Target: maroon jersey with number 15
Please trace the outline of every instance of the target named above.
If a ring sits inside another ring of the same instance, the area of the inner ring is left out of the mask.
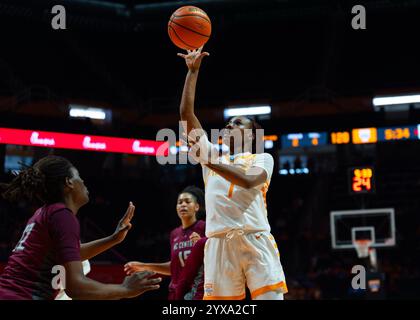
[[[191,234],[195,232],[202,237],[206,236],[205,235],[205,222],[201,220],[197,220],[194,224],[184,230],[181,226],[173,230],[170,235],[171,253],[171,281],[169,287],[169,300],[174,300],[177,283],[182,270],[194,244],[190,239]]]

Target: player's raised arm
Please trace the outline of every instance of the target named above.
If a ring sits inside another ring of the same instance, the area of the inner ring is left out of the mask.
[[[195,94],[196,90],[196,86],[199,70],[203,57],[210,54],[207,52],[202,52],[202,47],[195,50],[187,50],[187,54],[178,53],[178,57],[179,56],[185,59],[186,64],[188,68],[188,72],[186,77],[181,100],[180,107],[180,114],[181,120],[187,122],[187,126],[186,131],[188,135],[192,129],[203,129],[198,119],[195,114],[194,109]]]
[[[266,171],[262,168],[258,167],[251,167],[247,172],[230,164],[216,164],[208,163],[205,165],[230,182],[234,184],[242,187],[248,189],[253,188],[260,185],[266,181],[268,176]]]
[[[134,215],[135,207],[132,202],[130,202],[126,212],[119,222],[115,231],[112,235],[86,243],[80,244],[80,252],[82,261],[85,260],[90,259],[103,252],[122,242],[125,238],[128,232],[132,228],[131,220]]]

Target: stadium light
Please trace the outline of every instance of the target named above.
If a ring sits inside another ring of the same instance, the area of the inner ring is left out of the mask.
[[[262,115],[271,114],[271,106],[267,105],[262,105],[264,106],[256,106],[242,107],[238,107],[226,108],[224,111],[224,116],[225,118],[229,118],[235,116],[239,116],[258,115]]]
[[[272,140],[268,140],[264,141],[265,150],[266,149],[272,149],[274,144]]]
[[[405,104],[420,103],[420,94],[415,94],[417,95],[411,95],[393,96],[377,97],[373,98],[373,104],[375,107],[380,106],[394,105]]]
[[[76,105],[70,105],[69,108],[69,113],[70,117],[77,117],[94,119],[99,120],[105,120],[107,117],[107,112],[103,109],[98,108],[84,107]]]

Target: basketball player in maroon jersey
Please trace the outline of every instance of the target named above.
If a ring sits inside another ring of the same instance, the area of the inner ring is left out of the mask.
[[[201,189],[191,186],[185,189],[179,194],[176,208],[178,215],[181,221],[181,225],[172,231],[170,235],[171,257],[170,261],[162,263],[148,263],[132,261],[127,263],[124,267],[125,272],[129,275],[135,272],[147,270],[161,274],[171,276],[171,281],[169,287],[169,293],[168,300],[175,300],[175,293],[178,282],[179,276],[194,245],[205,233],[205,222],[201,220],[197,220],[197,213],[204,210],[204,193]]]
[[[204,250],[207,239],[207,237],[201,237],[195,244],[192,249],[191,253],[182,270],[179,277],[175,295],[175,300],[203,300],[204,292]]]
[[[81,261],[88,259],[102,252],[123,240],[131,225],[130,221],[134,213],[135,208],[131,202],[125,215],[118,225],[116,231],[113,236],[88,243],[84,245],[80,245],[80,227],[76,215],[79,209],[89,201],[88,191],[79,175],[78,170],[65,158],[53,156],[48,156],[40,160],[32,167],[26,168],[19,173],[10,184],[1,184],[5,199],[14,200],[26,199],[42,205],[29,220],[20,240],[14,249],[0,278],[0,299],[27,300],[35,300],[54,299],[60,288],[53,285],[53,279],[58,272],[53,270],[61,266],[65,277],[60,283],[65,285],[65,291],[72,299],[115,299],[135,297],[149,290],[159,289],[160,278],[150,279],[155,274],[151,272],[137,273],[125,278],[122,284],[104,284],[90,279],[84,276]]]

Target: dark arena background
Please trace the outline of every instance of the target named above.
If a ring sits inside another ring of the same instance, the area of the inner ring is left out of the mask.
[[[412,299],[420,297],[420,62],[416,43],[420,29],[420,1],[411,0],[353,1],[291,0],[243,1],[221,0],[205,1],[75,0],[60,1],[0,0],[0,182],[10,181],[13,170],[20,170],[20,163],[30,165],[47,154],[63,155],[75,164],[90,191],[90,201],[78,214],[83,242],[110,235],[131,200],[136,206],[133,227],[124,242],[91,260],[92,270],[88,277],[109,283],[120,283],[124,276],[123,266],[127,261],[164,262],[170,258],[169,232],[180,224],[175,210],[178,192],[188,185],[204,187],[200,165],[184,164],[160,165],[155,156],[115,149],[93,150],[73,148],[70,140],[80,136],[67,136],[64,147],[52,148],[49,141],[61,133],[91,136],[92,145],[110,137],[138,139],[141,145],[154,140],[159,129],[170,128],[178,134],[179,104],[187,67],[167,34],[168,19],[177,8],[184,5],[195,5],[206,11],[212,22],[212,34],[204,49],[211,54],[203,60],[197,87],[196,112],[206,130],[225,127],[225,108],[271,106],[271,113],[255,116],[265,130],[265,148],[275,159],[274,171],[267,197],[268,218],[278,245],[289,290],[285,300]],[[2,199],[0,203],[0,270],[4,267],[34,208],[23,201],[13,205]],[[53,30],[51,8],[58,3],[66,8],[66,30]],[[70,108],[101,108],[106,117],[102,120],[70,116]],[[367,282],[365,290],[352,287],[354,265],[367,265]],[[366,29],[354,29],[352,7],[362,4],[366,11]],[[166,276],[161,289],[141,295],[138,300],[166,299],[169,280]],[[361,240],[370,240],[373,247],[368,256],[360,260],[354,247]],[[169,151],[174,154],[180,151],[178,145],[171,145]],[[373,99],[378,97],[397,97],[398,101]]]

